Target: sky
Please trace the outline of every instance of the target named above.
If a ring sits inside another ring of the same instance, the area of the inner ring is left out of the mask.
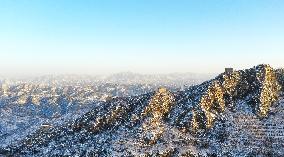
[[[107,74],[127,71],[146,74],[161,73],[185,72],[202,73],[216,73],[223,72],[225,66],[237,69],[249,68],[262,63],[269,64],[275,68],[284,67],[284,0],[166,0],[30,0],[0,0],[0,75],[28,75],[51,74]]]

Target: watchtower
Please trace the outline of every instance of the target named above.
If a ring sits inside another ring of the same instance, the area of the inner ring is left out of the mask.
[[[233,68],[225,68],[225,72],[226,74],[230,74],[233,73]]]

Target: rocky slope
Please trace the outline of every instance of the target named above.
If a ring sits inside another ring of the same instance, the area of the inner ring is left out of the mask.
[[[125,98],[117,98],[95,107],[89,112],[77,119],[61,125],[41,128],[20,141],[1,149],[0,154],[11,156],[284,156],[284,128],[284,111],[283,86],[282,82],[283,74],[268,65],[259,65],[250,69],[235,71],[231,73],[224,73],[211,80],[179,92],[171,92],[164,88],[159,88],[156,92]]]
[[[87,80],[91,78],[80,78],[83,80],[78,80],[78,78],[68,77],[67,76],[62,78],[55,78],[43,77],[39,79],[25,80],[10,80],[0,81],[0,147],[4,147],[13,141],[19,140],[37,129],[44,124],[60,124],[72,119],[75,119],[82,115],[101,103],[116,97],[127,97],[147,93],[155,90],[155,86],[136,84],[129,85],[123,84],[102,83],[95,81]]]

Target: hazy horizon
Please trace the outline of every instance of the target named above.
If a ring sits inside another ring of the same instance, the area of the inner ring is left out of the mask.
[[[235,70],[242,70],[251,68],[260,64],[253,64],[250,66],[244,66],[237,68],[236,68],[232,66],[224,66],[223,68],[219,68],[218,71],[209,71],[207,72],[199,69],[199,71],[180,71],[176,70],[171,71],[163,70],[151,71],[152,69],[147,70],[143,71],[132,71],[128,70],[122,71],[124,70],[118,70],[116,71],[112,69],[110,69],[114,71],[100,71],[92,70],[88,67],[89,71],[83,71],[78,68],[75,68],[79,70],[78,71],[70,69],[68,70],[59,70],[58,72],[58,69],[54,70],[51,68],[47,70],[42,68],[34,69],[38,67],[34,67],[26,68],[24,70],[20,67],[16,68],[7,67],[3,68],[4,67],[0,68],[0,77],[33,77],[51,75],[51,76],[70,75],[75,75],[102,76],[106,76],[124,73],[129,73],[145,75],[160,75],[181,74],[186,74],[190,73],[200,75],[217,75],[224,72],[225,68],[229,67],[234,69]],[[280,68],[284,68],[284,66],[273,66],[273,64],[268,64],[270,65],[274,68],[276,69]],[[207,69],[211,68],[210,67],[209,64]],[[202,68],[206,69],[206,66]],[[259,63],[262,64],[267,64],[265,63]]]
[[[58,74],[75,74],[104,75],[128,71],[145,74],[182,73],[190,72],[195,73],[222,73],[225,67],[232,67],[236,69],[250,68],[261,63],[270,64],[273,68],[283,67],[284,49],[284,1],[270,0],[235,1],[231,0],[224,1],[220,0],[206,1],[164,1],[160,0],[154,1],[147,0],[143,1],[132,1],[128,0],[122,1],[109,0],[103,1],[70,1],[64,0],[60,1],[26,0],[0,0],[0,75],[35,75]]]
[[[102,78],[111,77],[116,75],[127,74],[132,74],[138,76],[138,75],[147,76],[158,76],[165,75],[169,76],[171,75],[176,76],[181,75],[185,75],[189,76],[189,75],[201,77],[206,77],[209,79],[212,77],[214,77],[223,72],[223,71],[219,73],[201,73],[195,72],[197,73],[189,72],[178,72],[158,73],[159,72],[151,73],[143,73],[128,71],[122,71],[118,72],[108,73],[103,74],[87,73],[63,73],[65,72],[59,73],[26,73],[8,74],[4,74],[0,73],[0,78],[5,79],[31,79],[39,77],[58,77],[65,76],[86,77],[95,77]]]

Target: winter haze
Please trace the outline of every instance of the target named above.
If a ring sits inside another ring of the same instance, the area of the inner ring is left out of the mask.
[[[283,60],[284,56],[284,1],[276,0],[178,0],[174,1],[164,0],[72,0],[0,0],[0,157],[54,157],[58,156],[71,157],[221,157],[280,157],[284,156],[284,64]]]

